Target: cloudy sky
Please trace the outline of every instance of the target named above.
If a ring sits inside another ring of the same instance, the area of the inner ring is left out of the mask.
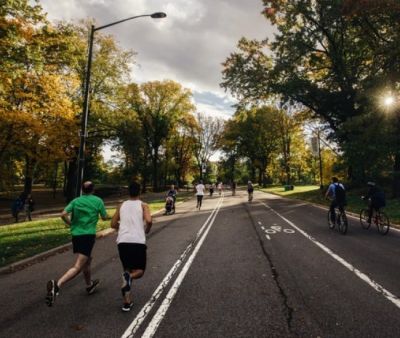
[[[76,21],[80,19],[90,17],[96,20],[97,25],[103,25],[132,16],[162,11],[167,14],[167,18],[163,19],[140,18],[108,28],[103,31],[114,36],[124,48],[135,50],[138,54],[136,60],[138,65],[133,68],[132,80],[136,82],[169,79],[174,80],[193,90],[195,103],[199,111],[218,116],[230,116],[233,112],[231,105],[235,102],[220,88],[222,63],[235,48],[238,41],[242,36],[260,39],[271,36],[271,29],[267,21],[260,13],[262,9],[262,0],[56,0],[39,0],[50,20],[59,20]]]

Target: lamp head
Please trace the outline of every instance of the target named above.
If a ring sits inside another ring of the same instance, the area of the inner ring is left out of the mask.
[[[161,18],[165,18],[167,15],[163,12],[156,12],[150,15],[152,19],[153,18],[157,19]]]

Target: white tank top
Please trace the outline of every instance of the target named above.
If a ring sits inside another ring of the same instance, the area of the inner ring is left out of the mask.
[[[138,200],[127,200],[122,203],[120,210],[120,222],[117,239],[117,243],[135,243],[146,244],[146,238],[144,228],[143,212],[142,205],[142,201]]]

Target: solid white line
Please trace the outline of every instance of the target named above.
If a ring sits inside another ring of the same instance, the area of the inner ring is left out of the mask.
[[[373,280],[365,274],[346,261],[314,238],[298,227],[292,222],[263,202],[259,202],[271,211],[277,215],[307,238],[337,261],[347,268],[365,282],[391,302],[399,308],[400,308],[400,299],[395,295],[390,292],[384,288],[378,283]]]
[[[268,240],[271,240],[270,236],[266,234],[267,235],[265,235]]]
[[[214,222],[222,204],[222,201],[220,205],[214,214],[213,218],[210,222],[207,228],[204,232],[201,238],[194,249],[175,281],[162,303],[143,334],[141,338],[149,338],[153,337],[158,327],[165,316],[177,292],[197,254]]]
[[[151,310],[157,300],[163,292],[183,262],[195,243],[203,233],[213,215],[215,214],[222,202],[222,198],[221,197],[216,206],[211,213],[199,231],[197,232],[195,240],[187,246],[187,247],[175,263],[161,282],[150,298],[150,300],[146,303],[126,330],[121,337],[122,338],[132,337],[136,332]]]

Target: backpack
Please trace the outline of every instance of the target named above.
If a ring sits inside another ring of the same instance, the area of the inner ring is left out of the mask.
[[[343,187],[339,184],[335,184],[335,198],[337,202],[341,204],[346,202],[346,193]]]

